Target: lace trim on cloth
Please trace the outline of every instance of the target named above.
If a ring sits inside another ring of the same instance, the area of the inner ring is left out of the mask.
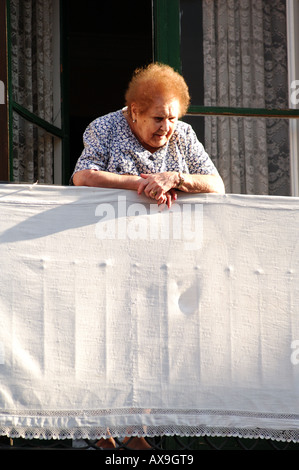
[[[299,415],[295,414],[264,413],[209,410],[172,410],[154,409],[149,412],[143,410],[121,409],[119,410],[93,410],[49,412],[31,411],[1,413],[0,418],[0,435],[12,438],[37,439],[57,439],[61,440],[70,439],[97,439],[111,437],[123,437],[127,435],[140,437],[173,436],[190,437],[195,436],[253,438],[269,439],[284,442],[299,442]],[[274,429],[265,426],[274,419],[276,424]],[[231,426],[220,425],[222,420],[226,422],[231,421]],[[167,424],[163,424],[163,416]],[[277,426],[281,420],[281,427]]]

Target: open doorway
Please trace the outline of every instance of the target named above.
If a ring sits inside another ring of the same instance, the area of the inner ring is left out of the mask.
[[[71,173],[83,148],[82,137],[86,126],[97,117],[124,107],[124,96],[128,82],[135,68],[147,64],[153,60],[152,35],[152,0],[134,0],[119,2],[111,1],[87,0],[81,1],[73,0],[67,2],[68,42],[69,66],[69,73],[70,151],[70,171]]]

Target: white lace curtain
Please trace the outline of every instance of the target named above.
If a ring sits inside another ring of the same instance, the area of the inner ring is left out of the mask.
[[[286,0],[203,0],[204,62],[205,105],[251,108],[288,108],[287,41],[286,30]],[[205,121],[205,145],[216,164],[224,180],[227,192],[235,193],[256,194],[289,195],[290,191],[289,158],[289,141],[288,120],[282,119],[227,117],[207,117]]]
[[[53,11],[52,0],[11,0],[10,5],[11,29],[12,92],[14,101],[39,117],[51,123],[53,122],[53,78],[52,74],[53,68],[52,35]],[[18,182],[28,182],[53,183],[53,137],[44,130],[31,123],[14,113],[13,118],[13,181]]]

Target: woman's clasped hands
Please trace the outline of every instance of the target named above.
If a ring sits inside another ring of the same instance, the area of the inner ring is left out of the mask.
[[[175,190],[176,184],[177,186],[178,177],[176,172],[161,172],[163,173],[147,174],[140,174],[141,178],[138,184],[137,192],[139,195],[143,193],[148,197],[157,201],[158,205],[164,205],[166,204],[169,209],[172,204],[177,198],[177,194]]]

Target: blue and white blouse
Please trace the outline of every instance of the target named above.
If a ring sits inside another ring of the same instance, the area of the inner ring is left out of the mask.
[[[195,133],[190,125],[178,120],[173,134],[165,146],[152,153],[145,149],[139,142],[132,132],[122,110],[118,110],[96,119],[89,125],[83,135],[84,149],[76,164],[74,173],[81,170],[89,169],[106,171],[118,174],[128,174],[135,175],[174,171],[193,174],[216,174],[217,170],[202,145],[198,140]]]

